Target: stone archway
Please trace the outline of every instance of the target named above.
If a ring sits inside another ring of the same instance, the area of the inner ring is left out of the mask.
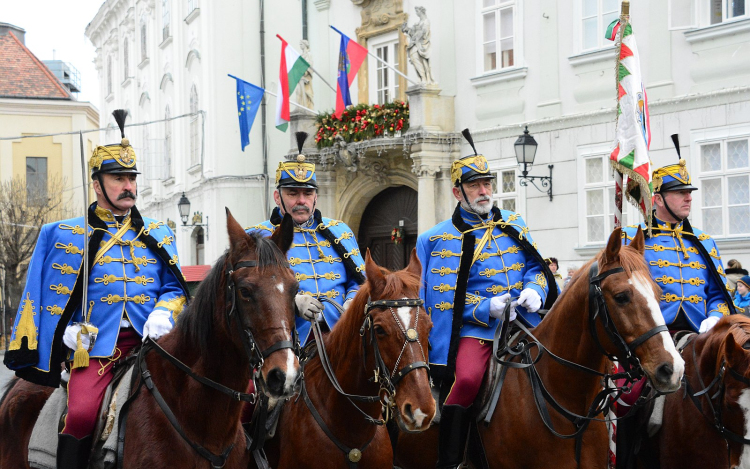
[[[363,255],[369,247],[372,258],[379,264],[391,270],[398,270],[404,268],[408,263],[411,251],[416,245],[417,235],[418,193],[414,189],[403,185],[388,188],[377,194],[370,202],[365,209],[359,227],[358,243]],[[402,242],[396,244],[391,240],[393,228],[400,228],[402,232]]]

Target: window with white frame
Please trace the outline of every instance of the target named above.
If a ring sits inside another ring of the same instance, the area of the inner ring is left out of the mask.
[[[141,62],[148,58],[147,49],[147,20],[145,16],[141,19],[140,30],[141,52]]]
[[[199,156],[199,143],[198,108],[199,110],[197,89],[195,85],[192,85],[190,96],[190,112],[192,115],[190,119],[190,160],[191,166],[197,165],[200,161]]]
[[[710,24],[716,24],[744,17],[748,15],[748,7],[750,3],[750,0],[710,0]]]
[[[495,173],[496,177],[495,182],[496,187],[494,193],[495,205],[504,210],[517,211],[517,205],[518,189],[516,169],[514,168],[500,170]]]
[[[741,235],[750,235],[750,160],[748,152],[750,137],[733,137],[699,144],[699,170],[700,188],[699,195],[701,203],[702,230],[715,237],[731,237]]]
[[[162,38],[162,42],[170,37],[170,23],[171,19],[170,8],[170,0],[162,0],[162,29],[163,33]]]
[[[581,173],[583,177],[583,191],[581,192],[583,209],[583,216],[579,230],[582,234],[581,241],[585,244],[600,244],[605,242],[614,228],[615,185],[613,172],[609,163],[609,153],[585,154],[581,159]],[[631,204],[627,202],[623,196],[622,218],[621,222],[622,226],[639,222],[634,209]]]
[[[481,71],[485,73],[498,70],[516,65],[517,34],[515,21],[517,6],[515,0],[481,0],[481,16],[480,20],[481,28]]]
[[[150,134],[149,125],[144,125],[142,128],[142,142],[141,151],[138,157],[138,167],[140,172],[141,172],[139,184],[144,188],[150,186],[149,182],[151,178],[151,173],[149,170],[149,164],[151,163],[150,144]],[[145,121],[149,121],[146,117]]]
[[[368,66],[370,79],[369,88],[369,100],[371,104],[384,104],[393,101],[397,97],[399,90],[399,77],[394,70],[388,67],[388,65],[397,69],[399,65],[398,33],[394,31],[390,33],[368,39],[368,48],[380,61],[368,55]]]
[[[619,17],[620,11],[620,0],[579,0],[581,3],[581,50],[584,51],[605,47],[614,43],[604,38],[605,32],[610,23]]]
[[[112,94],[113,90],[112,79],[112,59],[111,55],[107,57],[107,94],[108,96]]]
[[[129,46],[128,41],[126,38],[123,44],[123,69],[124,75],[123,80],[127,80],[129,77]]]
[[[165,179],[169,179],[173,176],[172,151],[172,129],[171,114],[169,106],[167,106],[165,112],[165,128],[164,151],[165,174],[164,175]]]
[[[187,0],[188,9],[187,10],[188,14],[193,12],[194,10],[198,8],[198,0]]]

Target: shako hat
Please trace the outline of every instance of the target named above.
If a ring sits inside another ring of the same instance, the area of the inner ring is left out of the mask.
[[[451,180],[456,187],[464,183],[483,178],[490,179],[494,179],[497,177],[489,171],[489,167],[486,159],[483,155],[479,155],[474,145],[469,129],[465,129],[461,132],[474,151],[473,155],[466,156],[453,162],[451,166]]]
[[[305,162],[306,158],[302,151],[303,146],[308,134],[305,132],[297,132],[295,134],[299,153],[295,161],[280,162],[276,172],[276,186],[278,190],[283,187],[290,188],[305,188],[318,189],[315,172],[315,164]]]
[[[671,137],[677,151],[678,157],[678,163],[664,166],[653,171],[652,180],[654,193],[662,193],[670,191],[687,190],[693,191],[699,189],[691,184],[691,178],[686,167],[686,161],[680,157],[679,139],[677,134],[673,134]]]
[[[127,110],[118,109],[112,113],[120,129],[122,138],[120,143],[96,147],[89,161],[89,165],[92,179],[99,174],[140,174],[136,166],[136,157],[134,149],[130,144],[124,133],[125,121],[128,114]]]

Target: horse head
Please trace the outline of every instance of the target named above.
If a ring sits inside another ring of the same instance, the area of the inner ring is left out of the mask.
[[[600,343],[608,354],[617,357],[621,364],[629,365],[634,368],[640,367],[656,389],[662,392],[673,392],[679,388],[685,363],[677,352],[667,329],[659,306],[661,290],[652,278],[644,257],[645,246],[643,233],[640,228],[630,245],[622,246],[621,231],[618,227],[612,232],[607,245],[598,258],[598,275],[590,270],[590,309],[592,304],[591,297],[598,290],[604,306],[599,308],[596,335],[602,338]],[[591,322],[597,319],[591,314]]]
[[[713,342],[718,344],[718,352],[713,356],[709,356],[705,361],[701,359],[701,370],[708,378],[707,384],[717,375],[723,372],[725,389],[724,398],[727,404],[739,404],[746,410],[750,404],[750,400],[746,397],[740,402],[744,391],[750,388],[750,318],[737,314],[722,318],[708,333],[707,344],[702,350],[716,348],[709,345]]]
[[[377,265],[372,259],[368,250],[365,263],[367,281],[357,299],[362,303],[367,318],[363,327],[365,346],[373,348],[376,352],[368,355],[367,368],[373,367],[380,372],[381,391],[386,392],[389,405],[395,406],[399,427],[405,432],[418,432],[428,429],[435,414],[436,405],[431,393],[428,363],[428,337],[433,324],[419,299],[419,291],[422,267],[414,249],[411,254],[409,265],[401,271],[391,272]]]
[[[244,349],[257,380],[256,387],[273,399],[292,396],[296,391],[299,374],[299,364],[296,352],[297,346],[294,299],[298,289],[298,284],[288,264],[285,254],[293,240],[293,222],[291,216],[285,215],[282,222],[270,238],[265,238],[258,233],[247,234],[227,209],[227,227],[230,244],[229,250],[225,258],[227,316],[230,330],[240,330],[239,334],[231,334],[232,340],[239,349]]]

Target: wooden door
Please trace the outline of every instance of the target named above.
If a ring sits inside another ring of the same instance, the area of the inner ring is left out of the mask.
[[[365,209],[360,225],[358,241],[363,257],[369,247],[373,258],[378,264],[391,270],[401,270],[407,265],[411,251],[416,246],[417,234],[418,195],[416,191],[406,186],[398,186],[385,189],[374,197]],[[393,228],[401,228],[403,232],[403,241],[397,245],[391,240]],[[404,226],[399,226],[402,221]]]

